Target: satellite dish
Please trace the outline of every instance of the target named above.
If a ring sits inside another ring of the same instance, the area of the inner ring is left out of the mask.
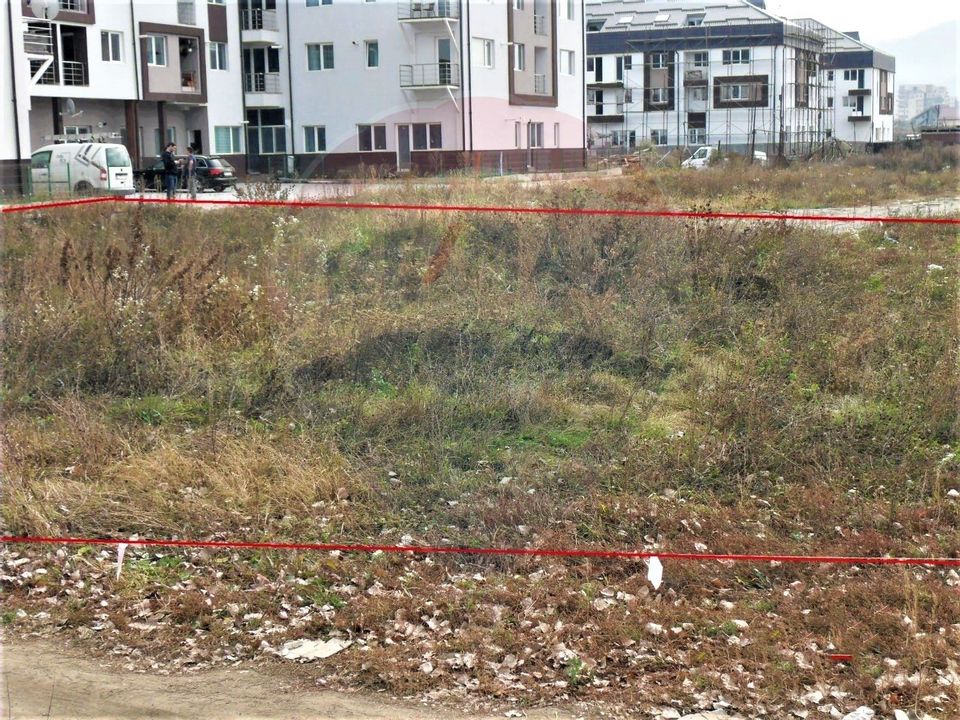
[[[51,21],[55,19],[60,10],[60,4],[59,0],[27,0],[27,7],[34,16],[40,19]]]
[[[61,112],[62,115],[76,115],[76,105],[74,99],[69,98],[64,101],[63,108]]]

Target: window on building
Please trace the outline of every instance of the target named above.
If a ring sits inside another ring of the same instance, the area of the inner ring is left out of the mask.
[[[631,70],[633,67],[633,55],[628,54],[628,55],[623,56],[623,68],[626,70]]]
[[[514,125],[515,135],[515,148],[521,148],[521,123],[517,120]]]
[[[827,100],[827,107],[829,108],[833,108],[834,106],[834,98],[832,97],[828,97]]]
[[[856,70],[852,70],[848,69],[849,70],[844,70],[843,75],[843,81],[852,81],[857,79],[857,75]]]
[[[304,151],[307,153],[321,153],[326,151],[326,139],[324,126],[304,126]]]
[[[624,103],[629,104],[634,103],[633,96],[633,89],[629,88],[624,90]]]
[[[560,147],[560,123],[555,122],[553,127],[554,131],[554,147]]]
[[[525,59],[525,45],[522,43],[516,43],[514,46],[514,69],[518,71],[524,71],[526,66]]]
[[[586,60],[586,68],[587,72],[594,72],[595,68],[595,57],[588,57]]]
[[[440,123],[415,123],[413,126],[413,149],[417,150],[438,149],[442,149],[442,127]]]
[[[751,53],[750,49],[737,49],[733,50],[722,50],[722,61],[724,65],[739,64],[749,64],[751,56]]]
[[[495,61],[495,47],[493,39],[478,38],[474,38],[474,42],[475,64],[484,68],[493,68]]]
[[[379,45],[377,40],[369,40],[365,41],[366,57],[366,64],[367,68],[378,68],[380,64],[379,55]],[[331,47],[331,61],[332,59],[332,45]]]
[[[211,42],[209,45],[209,61],[211,70],[227,70],[227,47],[226,43],[220,42]]]
[[[834,80],[834,71],[831,70],[827,72],[827,78],[828,82],[833,82]]]
[[[651,130],[651,141],[654,145],[661,146],[667,145],[668,141],[668,137],[667,130],[653,129],[655,130]]]
[[[575,60],[575,52],[571,50],[560,50],[560,70],[561,74],[570,75],[576,75]]]
[[[520,11],[524,10],[524,8],[525,0],[514,0],[514,9]]]
[[[707,101],[707,87],[703,86],[697,86],[695,87],[689,88],[689,94],[690,100],[695,101]]]
[[[597,32],[601,31],[605,23],[605,19],[592,19],[587,21],[586,28],[586,32]]]
[[[576,0],[566,0],[565,5],[566,12],[565,15],[566,19],[571,20],[575,20],[575,4]]]
[[[533,148],[540,148],[544,147],[544,123],[540,122],[539,123],[531,122],[528,125],[528,147]]]
[[[656,104],[661,104],[669,101],[669,89],[667,88],[659,87],[650,89],[650,102]]]
[[[358,147],[359,151],[369,151],[386,150],[386,125],[358,125]]]
[[[333,0],[305,0],[306,7],[316,7],[322,5],[331,5]]]
[[[153,66],[167,66],[166,53],[166,36],[149,35],[146,39],[146,48],[147,64]]]
[[[686,20],[686,26],[700,26],[703,24],[705,17],[705,13],[692,13],[687,15]]]
[[[857,107],[857,97],[853,96],[844,96],[842,100],[843,107],[849,108],[853,108]]]
[[[689,128],[688,133],[688,143],[692,145],[704,145],[707,141],[706,128]]]
[[[69,125],[63,127],[63,134],[69,139],[83,137],[92,135],[93,130],[92,126],[88,125],[79,126],[75,125]]]
[[[748,96],[748,90],[747,86],[738,84],[725,84],[720,86],[721,94],[720,92],[721,100],[726,101],[733,101],[746,99]]]
[[[334,68],[334,47],[332,43],[324,43],[322,44],[307,44],[307,56],[308,70],[315,71],[330,70]]]
[[[692,63],[693,67],[698,68],[708,67],[709,63],[709,53],[705,51],[701,52],[697,52],[693,53],[692,58]]]
[[[650,54],[650,67],[654,69],[659,69],[666,68],[668,65],[669,54],[664,52],[656,52]]]
[[[242,152],[241,147],[241,128],[238,126],[216,126],[214,129],[214,151],[218,154],[238,154]]]
[[[122,62],[122,36],[120,32],[104,31],[101,34],[101,42],[102,60],[105,62]]]

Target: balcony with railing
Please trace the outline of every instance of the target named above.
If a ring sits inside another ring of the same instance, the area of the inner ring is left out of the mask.
[[[398,20],[402,22],[419,21],[455,21],[459,20],[458,11],[458,4],[452,0],[414,0],[414,1],[398,3]]]
[[[548,34],[548,25],[546,16],[542,15],[534,15],[534,34],[544,36]]]
[[[253,73],[246,73],[244,78],[245,90],[248,93],[278,93],[281,91],[280,72],[255,72]]]
[[[196,25],[196,12],[194,0],[178,0],[177,5],[178,23],[182,25]]]
[[[460,64],[444,63],[431,63],[428,64],[400,65],[400,87],[415,89],[451,88],[460,86]]]
[[[852,112],[848,117],[848,121],[853,123],[866,122],[871,121],[871,116],[869,113],[859,112]]]
[[[534,74],[534,94],[547,94],[547,89],[546,74]]]
[[[277,20],[277,10],[263,10],[259,8],[254,8],[250,10],[242,10],[240,14],[240,28],[243,32],[243,43],[256,42],[262,38],[264,42],[276,42],[276,34],[280,29],[280,24]]]
[[[31,23],[27,23],[24,28],[23,42],[24,52],[28,55],[54,55],[54,44],[53,35],[51,31],[51,26]]]

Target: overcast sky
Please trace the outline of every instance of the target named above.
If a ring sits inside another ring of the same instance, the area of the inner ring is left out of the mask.
[[[960,21],[960,1],[956,0],[873,0],[767,0],[767,8],[777,14],[788,18],[813,17],[839,31],[860,31],[864,43],[881,45],[883,41],[900,39],[951,20]]]

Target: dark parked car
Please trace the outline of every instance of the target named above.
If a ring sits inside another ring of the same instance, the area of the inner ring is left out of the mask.
[[[197,188],[199,192],[209,189],[217,191],[222,191],[229,187],[233,187],[237,182],[236,169],[224,159],[217,156],[197,155]],[[155,162],[145,168],[134,171],[134,181],[137,191],[154,190],[163,192],[163,164],[161,159],[157,158]],[[186,178],[181,164],[178,185],[178,189],[186,189]],[[185,161],[186,156],[177,156],[177,161]]]

